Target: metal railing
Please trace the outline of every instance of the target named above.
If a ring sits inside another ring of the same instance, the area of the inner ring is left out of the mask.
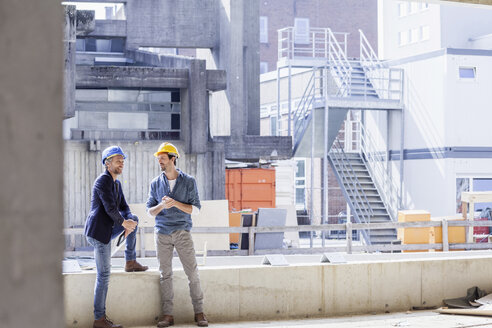
[[[334,42],[341,45],[341,49],[346,57],[347,49],[347,37],[349,33],[343,32],[333,32],[328,28],[310,28],[308,33],[304,35],[299,35],[296,31],[295,27],[287,27],[278,30],[278,60],[285,59],[319,58],[324,59],[330,58],[330,53],[333,49],[329,45]]]
[[[316,67],[313,68],[311,76],[305,89],[298,106],[292,115],[293,119],[293,133],[294,147],[296,148],[300,139],[301,139],[312,118],[311,112],[315,105],[317,99],[321,100],[323,97],[323,70]]]
[[[360,62],[363,67],[368,67],[372,69],[375,68],[381,68],[382,64],[372,47],[368,41],[362,30],[359,29],[360,41]]]
[[[325,252],[345,252],[349,254],[354,251],[367,252],[390,252],[406,250],[442,250],[444,251],[466,249],[465,250],[488,249],[492,249],[492,243],[473,243],[473,240],[468,240],[468,234],[464,233],[467,239],[465,243],[451,243],[449,240],[449,233],[448,228],[453,227],[464,227],[468,229],[479,226],[485,226],[492,227],[492,221],[450,220],[445,219],[441,221],[396,222],[374,223],[357,223],[310,225],[290,226],[255,227],[193,227],[191,233],[210,234],[219,234],[239,233],[248,234],[249,246],[248,250],[212,251],[208,251],[209,255],[254,255],[278,253],[285,254],[301,254]],[[310,248],[299,248],[260,250],[255,250],[254,243],[254,237],[256,233],[290,232],[329,231],[332,230],[341,230],[346,232],[346,246],[341,246]],[[442,243],[415,244],[378,244],[354,246],[352,243],[352,230],[374,230],[408,228],[430,228],[433,227],[442,228]],[[71,238],[75,236],[84,234],[84,228],[67,228],[63,230],[63,234]],[[140,227],[141,237],[148,233],[154,233],[154,227]],[[69,255],[77,255],[85,252],[75,251],[66,251],[65,253]],[[141,256],[155,256],[155,250],[154,253],[139,254]]]
[[[362,123],[360,126],[360,141],[361,157],[366,165],[384,204],[393,222],[397,219],[397,214],[399,202],[401,196],[399,188],[395,185],[394,181],[388,173],[388,152],[384,149],[378,148],[374,139]]]
[[[403,69],[385,67],[383,63],[380,60],[368,41],[362,30],[359,29],[360,41],[360,64],[364,71],[368,81],[369,81],[378,95],[379,99],[394,100],[402,101],[403,85]]]
[[[371,218],[374,214],[373,210],[355,171],[342,146],[338,136],[337,136],[329,153],[330,158],[332,161],[334,166],[337,166],[336,170],[340,173],[340,181],[345,187],[345,191],[347,194],[347,201],[349,201],[354,212],[354,216],[359,223],[371,223]],[[362,234],[367,245],[371,244],[369,236],[367,231],[363,230]]]

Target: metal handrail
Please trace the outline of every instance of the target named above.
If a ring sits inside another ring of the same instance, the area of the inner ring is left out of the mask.
[[[327,29],[328,37],[328,59],[330,67],[330,70],[337,81],[339,85],[339,89],[337,92],[337,96],[344,97],[350,96],[350,90],[352,71],[352,66],[348,60],[346,54],[338,42],[334,34],[331,29]]]
[[[398,68],[392,68],[384,67],[384,64],[379,59],[377,55],[368,41],[362,30],[359,29],[360,41],[360,63],[368,79],[376,91],[380,99],[390,99],[402,101],[403,79],[403,70]],[[393,78],[394,72],[398,73],[397,78]],[[393,87],[396,83],[396,88]]]
[[[328,47],[329,37],[328,28],[309,28],[308,37],[304,42],[296,42],[295,27],[287,27],[278,30],[278,60],[285,58],[290,59],[306,57],[311,58],[328,58]],[[332,36],[337,38],[337,42],[343,46],[343,52],[347,54],[347,38],[350,33],[342,32],[331,32]]]
[[[466,243],[452,243],[449,239],[448,227],[459,227],[492,226],[492,221],[479,221],[446,219],[441,221],[392,222],[378,223],[356,223],[311,225],[285,226],[263,227],[193,227],[191,233],[212,234],[246,233],[253,242],[249,244],[249,250],[215,251],[216,253],[223,252],[221,255],[236,255],[241,252],[245,255],[259,254],[265,252],[271,254],[271,250],[254,250],[254,233],[317,231],[322,230],[345,230],[347,236],[354,230],[360,230],[364,229],[371,230],[388,229],[421,228],[440,227],[442,230],[442,242],[431,244],[395,244],[387,245],[383,244],[367,246],[352,246],[352,239],[347,238],[347,246],[340,246],[321,248],[311,248],[277,249],[276,253],[301,253],[312,250],[318,252],[330,251],[335,252],[363,251],[368,252],[415,250],[444,249],[445,251],[453,249],[465,249],[469,250],[486,249],[492,249],[491,243],[474,243],[473,240],[466,240]],[[84,228],[63,228],[63,235],[71,237],[70,240],[74,241],[76,235],[84,235]],[[145,238],[146,233],[153,233],[154,227],[142,227],[141,231],[145,232],[140,236]],[[71,254],[82,254],[85,252],[79,251],[64,251]]]
[[[294,127],[293,131],[294,141],[298,140],[300,135],[310,121],[310,116],[308,113],[312,107],[312,103],[314,99],[315,89],[316,69],[313,67],[313,71],[306,88],[295,112],[293,113]]]
[[[334,164],[338,166],[341,173],[340,177],[342,184],[346,185],[345,189],[349,199],[348,200],[351,204],[354,210],[355,217],[362,223],[371,223],[371,218],[374,214],[366,195],[348,158],[341,144],[338,136],[337,136],[329,156],[332,160]],[[371,243],[367,230],[363,230],[362,233],[367,244],[370,245]]]
[[[372,68],[376,67],[378,68],[382,67],[380,60],[379,60],[377,55],[368,41],[366,37],[361,29],[359,29],[360,41],[360,61],[363,66],[367,66]]]
[[[395,185],[394,180],[392,180],[388,173],[388,168],[386,164],[388,160],[386,151],[377,150],[376,144],[373,138],[364,126],[360,123],[360,150],[363,155],[362,158],[368,168],[369,171],[378,190],[382,200],[388,210],[388,213],[394,222],[397,218],[398,205],[401,195],[399,188]]]

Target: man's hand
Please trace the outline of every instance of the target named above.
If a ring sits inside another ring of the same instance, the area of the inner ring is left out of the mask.
[[[161,201],[161,203],[164,207],[162,208],[167,209],[168,209],[172,207],[176,206],[177,203],[178,202],[173,199],[167,196],[164,196]]]
[[[129,219],[123,221],[122,226],[124,227],[125,231],[125,237],[127,237],[130,233],[134,231],[137,225],[137,222],[131,219]]]
[[[186,213],[191,214],[192,212],[192,205],[182,203],[167,196],[164,196],[161,201],[160,206],[163,206],[164,209],[168,209],[172,207],[175,207],[180,210]]]

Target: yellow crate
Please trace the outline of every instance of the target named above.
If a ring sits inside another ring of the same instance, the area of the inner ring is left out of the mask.
[[[428,244],[430,241],[430,227],[423,228],[398,228],[398,239],[400,239],[403,245],[412,244]],[[398,222],[405,222],[430,221],[431,217],[429,211],[419,210],[404,210],[398,212]],[[424,252],[427,250],[418,250],[412,251],[406,250],[403,252]]]
[[[448,227],[448,243],[465,243],[466,241],[465,226],[459,227]],[[430,243],[442,243],[442,227],[431,227],[430,238]],[[449,223],[449,221],[461,221],[465,220],[460,215],[455,216],[437,217],[430,218],[433,221],[442,221],[443,219],[447,219]],[[457,251],[462,249],[449,250],[452,251]],[[437,251],[442,251],[440,250],[434,250]]]

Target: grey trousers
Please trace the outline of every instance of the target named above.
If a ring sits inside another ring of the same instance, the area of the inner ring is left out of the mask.
[[[155,235],[157,257],[159,262],[162,311],[162,315],[172,315],[173,311],[173,300],[174,296],[172,276],[173,274],[172,267],[173,251],[175,247],[188,279],[191,299],[195,314],[203,312],[203,293],[201,289],[193,241],[190,232],[183,230],[178,230],[169,235],[157,233]]]

